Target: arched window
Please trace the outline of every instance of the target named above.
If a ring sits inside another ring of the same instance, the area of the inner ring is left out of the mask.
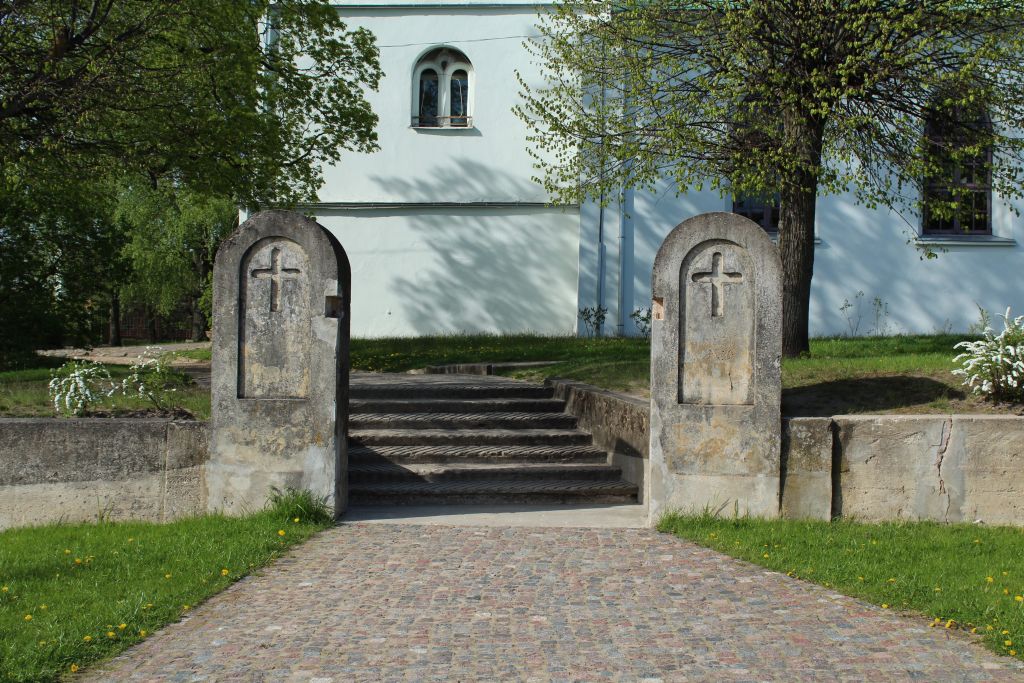
[[[465,54],[452,48],[443,47],[434,49],[423,55],[416,65],[413,81],[413,106],[412,127],[425,128],[472,127],[474,75],[473,68]]]
[[[923,186],[923,217],[922,232],[926,234],[991,234],[991,172],[992,150],[989,142],[991,138],[991,123],[983,107],[959,107],[952,111],[935,108],[925,123],[925,143],[931,152],[936,173],[925,179]]]

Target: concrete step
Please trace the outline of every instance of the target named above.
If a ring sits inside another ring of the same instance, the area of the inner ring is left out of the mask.
[[[606,464],[524,463],[492,464],[466,463],[444,464],[411,464],[380,463],[351,465],[349,469],[349,485],[392,482],[413,482],[508,481],[566,480],[573,481],[617,481],[621,479],[621,469]]]
[[[543,398],[514,398],[466,399],[350,399],[349,404],[350,415],[373,413],[385,413],[389,414],[404,413],[453,413],[524,412],[559,413],[564,411],[565,404],[563,400]]]
[[[513,445],[446,444],[442,445],[388,445],[354,446],[349,448],[348,455],[350,466],[362,463],[372,463],[390,462],[398,464],[429,463],[493,463],[566,462],[598,464],[607,462],[607,454],[602,450],[589,444],[561,445],[550,446],[542,445]]]
[[[605,504],[625,504],[637,502],[637,486],[623,481],[605,481],[557,479],[524,481],[491,479],[483,481],[399,482],[350,484],[349,501],[351,505],[471,504],[563,504],[582,503]]]
[[[508,446],[517,445],[535,445],[554,446],[591,444],[591,435],[576,430],[558,429],[374,429],[370,430],[351,430],[350,441],[355,446],[388,446],[392,445],[429,446],[448,444],[465,446],[496,445]]]
[[[350,391],[350,399],[362,400],[375,399],[402,399],[406,400],[427,399],[498,399],[519,398],[550,399],[553,395],[553,389],[540,385],[521,383],[473,383],[469,382],[432,384],[421,382],[393,382],[384,384],[352,384]]]
[[[573,429],[577,422],[575,416],[563,413],[501,412],[485,413],[380,413],[351,415],[349,425],[352,430],[390,429]]]

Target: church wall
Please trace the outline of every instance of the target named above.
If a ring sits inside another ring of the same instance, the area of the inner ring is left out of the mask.
[[[404,336],[460,332],[533,332],[545,334],[569,334],[575,328],[579,215],[575,209],[462,207],[458,208],[400,208],[317,211],[316,219],[335,234],[346,250],[352,266],[352,334],[356,337]]]
[[[846,299],[855,307],[848,312],[855,317],[859,291],[860,322],[855,333],[929,333],[946,330],[962,332],[978,320],[978,304],[997,316],[1009,305],[1017,314],[1024,313],[1024,289],[1020,288],[1024,271],[1024,235],[1020,221],[1005,204],[996,198],[993,213],[993,240],[959,241],[935,248],[938,258],[926,260],[914,241],[920,229],[911,215],[905,219],[884,209],[873,210],[857,205],[852,196],[843,194],[818,199],[817,236],[810,316],[811,336],[851,334],[850,326],[840,309]],[[633,254],[624,270],[632,293],[625,307],[625,333],[633,333],[628,314],[634,307],[649,307],[651,265],[658,247],[671,229],[685,219],[702,212],[731,210],[731,201],[715,192],[694,192],[679,197],[666,185],[653,192],[637,192],[631,213]],[[606,262],[610,270],[605,300],[611,322],[615,310],[618,234],[606,235]],[[888,313],[876,327],[873,301],[876,297],[888,305]],[[594,285],[579,289],[581,302],[594,300]],[[596,242],[596,233],[590,217],[581,234]],[[587,260],[581,245],[581,267],[596,260],[592,252]],[[582,214],[587,217],[596,210],[586,207]]]
[[[545,191],[531,180],[533,163],[526,150],[527,127],[511,112],[520,91],[514,75],[518,68],[529,81],[539,84],[539,76],[522,47],[524,36],[537,34],[535,6],[494,8],[483,7],[342,9],[341,15],[350,26],[365,26],[376,35],[385,76],[377,93],[369,93],[368,99],[379,120],[378,130],[380,150],[372,154],[347,153],[337,167],[325,169],[325,183],[320,192],[320,202],[545,202]],[[411,128],[413,70],[420,56],[440,44],[462,50],[472,62],[475,74],[473,127],[461,129]]]

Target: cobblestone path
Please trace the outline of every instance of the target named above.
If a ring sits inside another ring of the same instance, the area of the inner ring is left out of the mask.
[[[764,681],[768,680],[919,681],[1024,680],[1024,669],[1017,661],[992,655],[964,636],[928,627],[926,619],[902,617],[827,590],[756,567],[649,530],[540,529],[347,524],[321,534],[257,576],[247,578],[195,610],[188,619],[169,627],[84,678],[93,680],[140,681],[523,681]]]

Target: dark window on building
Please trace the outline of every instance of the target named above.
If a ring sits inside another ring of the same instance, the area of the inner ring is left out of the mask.
[[[420,73],[419,92],[418,125],[433,127],[439,125],[438,118],[439,82],[437,72],[428,69]]]
[[[733,202],[732,212],[745,217],[759,224],[769,233],[777,233],[779,228],[781,205],[779,194],[766,197],[750,197],[741,195],[735,198]]]
[[[924,234],[978,235],[991,234],[991,169],[992,149],[986,144],[990,137],[990,121],[982,109],[961,109],[952,113],[934,113],[925,123],[926,144],[934,155],[934,161],[938,171],[923,182],[924,206],[922,228]]]

